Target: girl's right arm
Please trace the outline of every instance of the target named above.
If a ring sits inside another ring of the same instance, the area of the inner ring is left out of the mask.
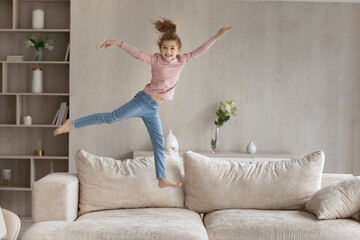
[[[143,52],[135,47],[123,42],[124,41],[112,40],[107,40],[101,45],[100,49],[104,47],[105,50],[108,47],[113,46],[117,46],[121,48],[130,55],[137,59],[138,59],[151,65],[154,58],[154,56],[153,55],[147,54]]]

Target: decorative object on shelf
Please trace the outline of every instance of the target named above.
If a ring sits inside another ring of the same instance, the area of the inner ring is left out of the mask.
[[[2,185],[5,186],[10,186],[11,178],[11,169],[2,169]]]
[[[49,50],[50,52],[53,48],[54,50],[54,42],[47,37],[39,38],[41,37],[36,38],[35,36],[31,36],[30,38],[25,40],[24,43],[26,48],[29,48],[30,46],[35,48],[36,50],[37,51],[35,60],[38,61],[42,61],[43,59],[43,49],[45,48]]]
[[[54,161],[51,160],[50,163],[50,170],[49,168],[50,172],[50,173],[54,173]]]
[[[24,56],[7,56],[7,59],[5,60],[10,61],[23,61],[24,60]]]
[[[23,118],[23,124],[26,125],[32,125],[32,117],[30,116],[26,116],[24,117]]]
[[[247,153],[251,154],[255,153],[257,149],[255,144],[252,142],[250,142],[247,147],[246,149]]]
[[[35,29],[43,29],[44,27],[44,11],[41,9],[34,9],[32,13],[32,28]]]
[[[179,150],[179,146],[178,141],[174,134],[173,135],[172,130],[169,130],[167,135],[165,139],[165,149],[169,149],[178,151]]]
[[[43,91],[43,87],[42,72],[42,68],[32,68],[32,92],[35,93],[42,93]]]
[[[219,137],[220,127],[226,122],[230,119],[230,116],[236,116],[237,109],[235,106],[235,101],[233,100],[229,100],[224,103],[222,101],[220,102],[216,111],[216,116],[217,114],[218,119],[214,121],[215,125],[216,125],[215,138],[211,140],[211,145],[212,153],[218,152],[219,150]]]
[[[36,150],[34,151],[34,155],[37,156],[42,156],[44,155],[44,151],[42,149],[42,142],[41,140],[37,140],[36,146]]]

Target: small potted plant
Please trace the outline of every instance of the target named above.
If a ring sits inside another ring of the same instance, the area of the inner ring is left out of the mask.
[[[39,37],[31,36],[30,38],[25,40],[24,43],[26,48],[33,47],[37,50],[35,51],[37,51],[35,60],[38,61],[42,61],[43,59],[43,49],[45,48],[49,50],[50,52],[53,48],[54,50],[54,42],[46,37]]]
[[[214,122],[216,126],[215,138],[211,140],[211,144],[212,152],[214,153],[218,151],[219,145],[218,143],[219,139],[219,135],[220,127],[226,122],[230,119],[230,116],[235,116],[237,111],[237,109],[235,106],[235,101],[233,100],[229,100],[224,103],[220,102],[216,111],[216,114],[218,118]]]

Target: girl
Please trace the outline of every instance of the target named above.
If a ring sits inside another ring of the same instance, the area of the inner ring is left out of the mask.
[[[180,39],[176,33],[176,25],[170,20],[164,18],[153,23],[156,29],[162,33],[158,41],[160,52],[153,55],[149,55],[130,45],[122,41],[114,40],[107,40],[99,47],[105,49],[112,46],[118,46],[133,57],[151,65],[152,73],[152,78],[149,84],[146,85],[143,91],[138,92],[132,100],[112,112],[94,114],[73,120],[69,119],[61,126],[54,131],[54,135],[65,133],[86,126],[105,123],[109,124],[131,118],[139,117],[143,119],[151,139],[154,153],[156,178],[158,179],[158,186],[162,188],[170,186],[175,188],[181,186],[181,182],[175,182],[167,178],[164,161],[164,141],[160,119],[158,113],[158,109],[161,102],[172,99],[174,94],[174,90],[177,84],[182,69],[187,62],[207,52],[217,39],[221,38],[232,27],[223,27],[211,38],[201,46],[192,52],[180,55],[182,45]]]

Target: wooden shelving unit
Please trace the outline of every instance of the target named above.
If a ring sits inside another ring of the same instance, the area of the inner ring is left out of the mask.
[[[25,218],[31,218],[31,189],[34,182],[53,171],[68,172],[69,148],[69,138],[68,133],[54,138],[52,132],[58,126],[52,125],[54,117],[62,102],[69,102],[70,92],[69,88],[70,82],[69,76],[70,62],[65,60],[66,49],[70,41],[70,0],[0,0],[0,39],[1,43],[0,50],[0,180],[2,180],[1,169],[12,169],[12,178],[9,186],[1,181],[0,188],[0,206],[6,208]],[[24,46],[24,40],[32,36],[41,37],[45,36],[54,41],[55,48],[51,51],[44,49],[44,61],[35,61],[35,50]],[[32,68],[43,68],[43,93],[31,93],[31,86]],[[32,11],[39,8],[44,11],[45,29],[32,29]],[[45,156],[34,156],[38,140],[42,142],[42,148]],[[24,56],[24,61],[6,61],[8,55]],[[32,125],[24,125],[23,117],[28,115],[32,116]]]

